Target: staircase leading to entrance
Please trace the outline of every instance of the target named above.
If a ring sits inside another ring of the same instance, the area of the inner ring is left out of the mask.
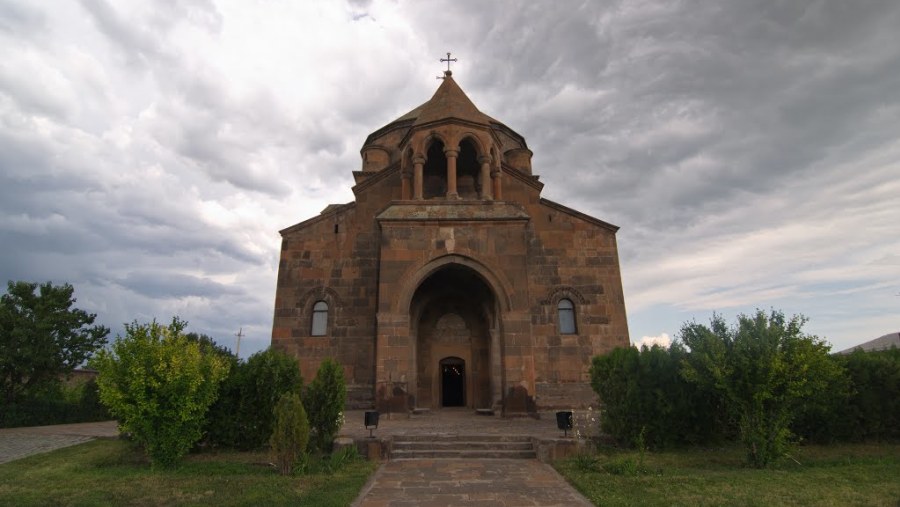
[[[391,447],[391,460],[412,459],[448,458],[469,459],[533,459],[537,457],[531,437],[525,436],[465,435],[407,435],[394,437]]]

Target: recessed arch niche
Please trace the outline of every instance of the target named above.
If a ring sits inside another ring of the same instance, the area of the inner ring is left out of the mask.
[[[415,396],[417,408],[438,409],[447,406],[463,406],[471,408],[488,408],[492,406],[491,373],[491,329],[496,319],[496,299],[491,289],[473,269],[457,264],[449,264],[438,269],[423,281],[416,290],[411,301],[410,319],[415,339],[415,355],[416,367]],[[446,370],[448,364],[456,366],[463,376],[458,382],[464,391],[448,402],[445,388],[449,379]]]

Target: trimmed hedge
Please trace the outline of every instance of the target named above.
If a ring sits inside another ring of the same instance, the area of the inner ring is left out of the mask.
[[[644,441],[651,449],[683,444],[700,444],[720,440],[733,429],[727,424],[728,418],[721,397],[703,391],[680,376],[681,362],[687,352],[677,344],[668,349],[657,346],[637,348],[618,348],[607,354],[593,358],[591,372],[592,386],[602,399],[601,429],[625,445],[634,445],[642,432]]]
[[[265,446],[273,431],[275,406],[282,395],[289,393],[300,394],[302,389],[303,381],[297,360],[281,352],[269,349],[254,354],[245,362],[237,363],[221,386],[218,400],[213,404],[207,416],[206,431],[206,441],[208,445],[229,447],[241,449],[256,449]]]
[[[95,380],[91,379],[85,382],[71,386],[64,385],[60,383],[52,384],[35,396],[10,404],[4,404],[0,413],[0,427],[7,428],[14,427],[35,426],[89,422],[109,420],[111,417],[106,409],[100,402],[97,384]]]
[[[667,349],[656,346],[649,348],[620,348],[593,358],[591,370],[592,386],[601,398],[601,429],[624,445],[633,446],[643,429],[646,445],[656,448],[678,445],[706,444],[736,438],[735,416],[729,413],[723,399],[713,393],[704,392],[695,384],[687,382],[681,375],[682,363],[689,353],[678,341]],[[805,399],[790,427],[795,439],[823,443],[867,441],[895,441],[900,439],[900,349],[894,348],[889,350],[866,352],[859,350],[847,355],[831,355],[827,358],[839,367],[841,374],[830,381],[828,387]]]
[[[845,373],[839,381],[808,401],[793,431],[802,438],[819,443],[827,443],[839,441],[900,440],[900,349],[893,348],[889,350],[867,352],[858,350],[849,354],[830,356]]]

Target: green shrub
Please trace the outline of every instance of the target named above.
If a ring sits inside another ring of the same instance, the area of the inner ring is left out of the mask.
[[[896,440],[900,437],[900,350],[895,348],[890,350],[868,352],[860,350],[844,355],[833,355],[829,358],[841,372],[840,376],[829,381],[829,385],[806,398],[792,427],[793,432],[804,439],[820,443]]]
[[[330,358],[326,358],[321,364],[315,378],[306,390],[303,400],[312,430],[310,444],[312,448],[329,453],[335,436],[343,424],[343,412],[346,401],[346,387],[342,368],[337,362]]]
[[[298,459],[306,450],[310,431],[306,413],[299,397],[296,393],[289,392],[282,395],[277,404],[274,411],[274,428],[269,440],[270,447],[278,469],[282,475],[289,475],[293,472],[294,466]]]
[[[4,405],[0,413],[0,427],[19,427],[89,422],[107,420],[112,418],[100,401],[96,381],[92,380],[74,385],[66,385],[59,382],[45,385],[42,389],[14,403]]]
[[[828,356],[828,345],[816,337],[802,334],[802,326],[807,320],[799,315],[787,320],[783,314],[773,310],[769,315],[759,310],[753,316],[739,315],[737,325],[729,328],[720,316],[714,316],[709,327],[694,323],[684,324],[679,336],[691,350],[683,362],[682,375],[702,389],[720,393],[738,417],[740,437],[746,448],[748,465],[763,468],[786,454],[792,438],[790,429],[795,417],[802,409],[804,402],[816,393],[828,388],[842,372]]]
[[[637,348],[618,348],[607,354],[594,357],[590,371],[592,386],[602,402],[601,417],[601,429],[622,444],[632,446],[640,436],[647,447],[658,448],[680,444],[706,443],[720,439],[728,430],[726,412],[720,396],[699,389],[680,375],[681,363],[687,353],[677,342],[668,349],[657,346]]]
[[[841,357],[850,385],[850,392],[846,406],[846,413],[840,415],[849,425],[846,436],[846,440],[891,440],[900,439],[900,349],[893,348],[889,350],[865,352],[858,350]]]
[[[854,417],[850,410],[851,386],[845,365],[845,356],[831,355],[827,359],[839,373],[825,379],[827,385],[799,401],[799,405],[790,426],[790,430],[794,437],[802,441],[826,444],[849,440],[853,429],[852,421]]]
[[[147,452],[153,465],[172,466],[201,438],[207,410],[216,398],[219,384],[227,373],[227,362],[213,354],[203,354],[199,345],[186,339],[182,333],[185,323],[175,318],[169,326],[163,326],[154,321],[148,324],[125,324],[126,336],[118,338],[109,350],[101,350],[91,363],[99,372],[98,382],[101,400],[118,420],[122,430],[130,434]]]
[[[303,381],[297,360],[283,353],[270,349],[253,354],[246,362],[235,362],[235,367],[223,383],[219,398],[210,410],[206,426],[208,444],[243,449],[253,449],[263,447],[272,433],[275,407],[284,393],[301,393]]]

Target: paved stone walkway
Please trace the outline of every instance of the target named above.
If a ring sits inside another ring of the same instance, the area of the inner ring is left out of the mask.
[[[487,460],[434,459],[430,460],[410,460],[392,461],[381,465],[354,503],[352,507],[408,507],[419,506],[428,507],[461,506],[517,507],[532,506],[586,507],[593,505],[572,487],[551,467],[536,460]]]
[[[17,428],[8,428],[0,429],[0,463],[5,463],[32,455],[78,444],[98,438],[115,438],[119,435],[116,421],[106,421],[100,422]]]
[[[554,506],[576,507],[593,505],[564,480],[552,467],[537,460],[517,459],[419,459],[384,462],[365,486],[354,503],[353,507],[397,507],[486,506],[495,507]],[[531,436],[537,438],[556,438],[561,436],[552,413],[541,414],[540,418],[503,418],[496,416],[479,416],[467,409],[444,409],[412,417],[405,414],[381,415],[378,429],[374,431],[376,439],[411,435],[504,435]],[[347,411],[340,436],[364,439],[368,434],[363,425],[363,411]]]

